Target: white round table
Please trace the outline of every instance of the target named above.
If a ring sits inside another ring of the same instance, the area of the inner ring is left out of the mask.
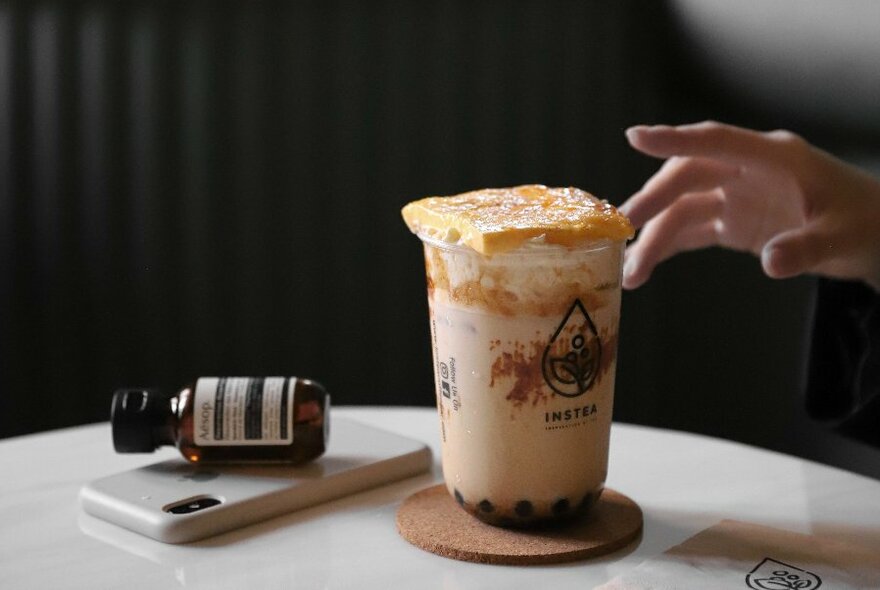
[[[150,455],[116,455],[111,449],[109,424],[98,424],[9,439],[0,442],[0,586],[11,589],[40,588],[165,588],[181,586],[196,588],[349,588],[361,590],[396,588],[524,588],[593,588],[723,519],[734,519],[841,539],[880,549],[880,482],[837,469],[732,442],[678,432],[621,424],[613,425],[608,485],[638,501],[644,512],[644,536],[624,550],[597,559],[561,565],[526,567],[482,565],[451,560],[416,549],[398,536],[395,526],[395,510],[407,495],[440,481],[438,423],[433,408],[335,408],[333,413],[427,442],[435,453],[432,472],[187,545],[166,545],[83,514],[76,499],[81,486],[92,479],[177,456],[173,448]]]

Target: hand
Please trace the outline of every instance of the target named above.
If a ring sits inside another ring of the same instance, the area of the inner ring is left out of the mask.
[[[646,154],[667,159],[659,171],[636,193],[619,208],[642,232],[626,251],[623,286],[632,290],[647,281],[656,265],[678,253],[718,245],[759,255],[764,271],[769,277],[782,278],[811,273],[837,278],[862,280],[880,292],[880,181],[814,147],[788,131],[758,132],[712,122],[678,126],[636,126],[625,132],[632,147]]]

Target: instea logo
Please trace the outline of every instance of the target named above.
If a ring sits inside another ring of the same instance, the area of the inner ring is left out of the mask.
[[[815,574],[770,558],[766,558],[761,562],[746,576],[746,582],[749,588],[760,590],[813,590],[819,588],[822,583],[821,579]]]
[[[565,397],[577,397],[586,392],[593,384],[598,372],[601,354],[601,347],[596,328],[582,302],[576,299],[558,327],[544,351],[542,362],[543,377],[552,390]]]

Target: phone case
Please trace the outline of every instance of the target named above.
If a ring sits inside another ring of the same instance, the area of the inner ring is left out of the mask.
[[[310,464],[299,466],[196,465],[180,459],[161,462],[96,480],[84,486],[79,493],[82,510],[94,516],[166,543],[183,543],[197,540],[427,471],[432,462],[430,449],[423,443],[354,421],[338,418],[333,420],[329,446],[325,455]],[[177,506],[182,513],[170,512]]]

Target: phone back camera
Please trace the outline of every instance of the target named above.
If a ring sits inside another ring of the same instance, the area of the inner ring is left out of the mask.
[[[164,511],[174,514],[187,514],[215,506],[220,504],[222,500],[211,497],[202,497],[200,498],[194,498],[170,505],[164,508]]]

